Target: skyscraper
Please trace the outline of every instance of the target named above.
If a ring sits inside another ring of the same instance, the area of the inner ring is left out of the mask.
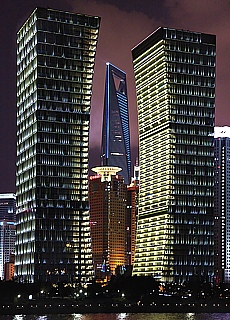
[[[89,188],[90,210],[90,219],[93,257],[95,273],[96,277],[105,280],[110,278],[115,272],[116,267],[125,265],[126,241],[126,231],[125,227],[126,219],[126,204],[127,200],[126,185],[123,177],[117,174],[122,168],[106,166],[104,167],[98,167],[91,169],[98,174],[90,177]]]
[[[130,184],[131,155],[130,148],[129,114],[128,111],[128,101],[126,79],[126,74],[116,67],[109,63],[106,63],[106,78],[105,91],[104,110],[102,136],[102,165],[117,166],[123,170],[119,173],[124,177],[125,184]]]
[[[15,194],[11,193],[7,193],[5,194],[0,194],[0,278],[1,280],[5,279],[5,271],[6,263],[10,262],[12,256],[15,252],[15,247],[16,229],[15,224],[16,220],[15,216],[16,210],[16,198]]]
[[[215,35],[166,28],[159,28],[139,44],[132,50],[137,94],[140,147],[140,186],[139,209],[136,250],[134,265],[134,274],[141,275],[152,275],[163,280],[172,281],[183,281],[195,276],[206,279],[213,275],[213,209],[214,145],[213,141],[214,123],[216,39]]]
[[[17,33],[17,176],[16,180],[17,188],[17,209],[16,274],[19,280],[33,282],[40,281],[88,281],[93,273],[91,252],[88,198],[88,149],[91,93],[96,49],[100,19],[96,17],[42,8],[36,8],[28,19]]]
[[[221,282],[230,283],[230,211],[230,127],[215,127],[214,138],[214,142],[215,150],[214,148],[215,162],[215,176],[214,199],[214,216],[215,220],[214,233],[214,260],[215,274],[216,280]]]
[[[127,202],[126,223],[126,265],[131,265],[133,266],[135,250],[136,238],[137,218],[138,214],[138,210],[139,188],[139,180],[140,166],[139,168],[138,163],[137,161],[134,167],[134,176],[130,185],[127,186]]]

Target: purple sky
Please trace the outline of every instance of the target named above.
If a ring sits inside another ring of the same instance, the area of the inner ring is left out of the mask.
[[[16,133],[16,32],[27,18],[36,6],[47,7],[80,13],[100,16],[102,18],[96,60],[91,115],[90,142],[90,167],[100,164],[101,125],[102,121],[105,73],[105,62],[110,62],[127,73],[127,81],[129,96],[129,103],[131,138],[133,164],[137,155],[138,137],[135,92],[131,53],[131,49],[160,26],[217,34],[217,67],[216,90],[216,126],[230,125],[230,112],[227,104],[230,99],[230,63],[229,59],[230,45],[230,21],[229,17],[230,7],[230,0],[192,0],[79,0],[8,0],[1,3],[0,14],[0,41],[1,45],[0,54],[0,148],[1,152],[0,161],[0,192],[15,192]]]

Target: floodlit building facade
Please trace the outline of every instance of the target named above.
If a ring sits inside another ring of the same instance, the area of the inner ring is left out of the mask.
[[[214,142],[215,150],[214,148],[215,162],[215,176],[214,199],[214,217],[215,221],[214,228],[214,255],[215,279],[217,283],[220,282],[230,283],[230,127],[215,127],[214,136]]]
[[[119,174],[123,176],[126,184],[130,183],[131,158],[130,143],[129,117],[128,106],[128,100],[126,78],[126,74],[122,71],[110,63],[106,63],[106,78],[105,91],[104,110],[102,136],[102,165],[107,166],[119,166],[122,170]]]
[[[7,280],[5,274],[6,264],[11,261],[11,256],[14,255],[15,251],[16,228],[15,224],[16,220],[16,198],[15,194],[11,193],[7,193],[3,194],[0,194],[0,280]]]
[[[96,278],[106,281],[115,273],[115,269],[119,266],[123,267],[125,265],[126,245],[126,205],[127,201],[126,186],[124,182],[124,178],[118,174],[121,169],[122,168],[106,166],[93,168],[92,171],[98,173],[94,176],[90,176],[89,187],[90,211],[90,220],[94,269]]]
[[[140,191],[136,249],[133,274],[142,275],[151,275],[163,281],[172,281],[181,282],[195,276],[204,279],[210,279],[213,275],[213,223],[214,147],[213,135],[214,129],[215,76],[216,39],[215,35],[165,28],[159,28],[132,50],[137,95],[140,149]]]
[[[90,281],[93,271],[90,238],[89,212],[88,201],[88,159],[89,137],[90,106],[96,49],[100,19],[96,17],[42,8],[36,8],[17,33],[17,175],[16,179],[17,191],[17,229],[16,252],[16,276],[22,281],[34,282],[41,281],[76,281],[85,282]]]
[[[13,254],[11,254],[9,260],[5,263],[4,268],[4,279],[5,281],[9,281],[14,279],[14,268],[15,270],[14,265],[15,255]],[[14,245],[15,247],[15,242]]]

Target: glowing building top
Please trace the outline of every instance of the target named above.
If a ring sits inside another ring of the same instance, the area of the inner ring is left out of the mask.
[[[97,173],[101,178],[101,182],[107,181],[111,181],[111,177],[117,175],[117,173],[121,171],[122,169],[118,167],[104,166],[100,166],[102,167],[95,167],[91,169],[92,171]],[[93,179],[93,176],[92,177]]]

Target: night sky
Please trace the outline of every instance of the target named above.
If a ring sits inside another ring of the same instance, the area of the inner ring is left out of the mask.
[[[36,6],[46,7],[85,14],[96,15],[102,17],[96,59],[91,114],[90,141],[90,168],[96,165],[100,165],[101,126],[102,122],[105,73],[105,62],[110,62],[127,73],[127,83],[129,95],[129,107],[131,136],[132,158],[133,164],[138,154],[138,137],[136,104],[131,49],[160,26],[217,34],[217,66],[216,89],[216,126],[230,125],[229,103],[230,99],[230,21],[229,17],[230,7],[230,0],[224,0],[112,0],[17,0],[5,0],[1,2],[0,13],[0,125],[0,193],[15,192],[16,133],[16,33]]]

